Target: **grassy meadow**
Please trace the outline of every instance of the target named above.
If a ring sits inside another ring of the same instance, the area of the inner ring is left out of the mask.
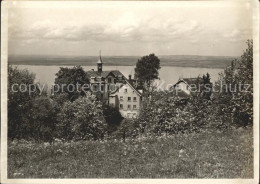
[[[169,136],[132,139],[128,139],[124,142],[116,140],[98,141],[62,142],[57,141],[51,144],[47,143],[40,143],[24,141],[10,141],[8,144],[8,177],[11,178],[253,178],[253,135],[252,128],[246,129],[235,129],[224,132],[220,132],[216,131],[187,134],[180,134]]]

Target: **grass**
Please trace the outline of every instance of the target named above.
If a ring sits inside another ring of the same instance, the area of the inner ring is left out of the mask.
[[[101,142],[87,141],[65,143],[61,142],[56,142],[52,144],[44,143],[37,143],[22,141],[13,141],[8,143],[8,177],[11,178],[253,178],[253,137],[252,128],[247,129],[238,129],[225,132],[208,132],[188,134],[182,134],[165,137],[142,138],[134,140],[127,140],[124,144],[123,142],[114,140]]]

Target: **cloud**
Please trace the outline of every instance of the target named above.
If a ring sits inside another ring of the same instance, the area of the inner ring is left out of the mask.
[[[14,27],[16,26],[9,27],[10,32],[9,33],[11,39],[30,40],[55,40],[78,41],[86,41],[90,40],[99,41],[112,41],[116,42],[137,41],[151,42],[162,41],[167,42],[177,38],[181,39],[185,38],[194,40],[194,35],[198,34],[204,29],[196,20],[183,20],[170,18],[163,20],[159,17],[150,17],[146,16],[142,17],[138,17],[132,13],[125,13],[116,20],[107,23],[85,24],[78,24],[75,22],[57,23],[53,20],[41,20],[28,27]]]
[[[234,42],[243,40],[250,39],[252,34],[253,33],[249,33],[252,32],[248,29],[238,29],[236,28],[230,31],[227,31],[227,32],[223,34],[223,38],[227,40],[228,41]]]

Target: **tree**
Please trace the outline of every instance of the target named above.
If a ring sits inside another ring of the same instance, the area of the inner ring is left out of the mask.
[[[237,63],[237,71],[235,72],[236,80],[237,85],[241,87],[234,93],[232,101],[234,105],[234,110],[233,108],[235,120],[236,122],[244,126],[246,126],[253,123],[253,40],[248,40],[247,43],[247,48]]]
[[[60,93],[66,93],[68,94],[68,98],[70,101],[74,101],[75,100],[80,96],[84,96],[85,94],[85,89],[82,89],[83,85],[89,85],[89,79],[86,73],[81,66],[73,66],[75,67],[71,68],[60,67],[60,69],[57,74],[56,72],[55,84],[57,85],[55,91],[57,91],[58,95]]]
[[[38,94],[38,91],[33,92],[29,94],[29,85],[31,85],[35,84],[34,82],[35,78],[35,74],[31,73],[27,70],[20,70],[16,67],[9,65],[8,68],[8,137],[11,138],[23,138],[27,135],[28,131],[24,128],[28,122],[27,113],[31,106],[31,100],[35,98]],[[23,86],[22,90],[19,90],[19,86]]]
[[[28,113],[30,120],[30,126],[27,128],[31,130],[30,131],[31,137],[32,137],[37,140],[44,141],[52,141],[55,135],[55,129],[57,113],[58,108],[57,103],[48,97],[44,96],[40,96],[33,99],[31,108],[28,112]]]
[[[211,95],[212,93],[212,89],[213,85],[210,80],[210,76],[208,72],[205,76],[204,74],[202,78],[203,80],[202,88],[200,89],[201,93],[201,96],[206,99],[209,100],[210,100]]]
[[[219,92],[214,94],[214,98],[216,99],[216,103],[218,103],[218,109],[216,112],[223,114],[224,120],[225,122],[230,121],[232,125],[246,126],[253,123],[253,41],[248,39],[247,44],[247,48],[239,59],[232,61],[231,65],[226,68],[223,73],[221,73],[219,79],[216,84],[215,91]]]
[[[96,97],[87,92],[85,97],[80,97],[72,102],[68,101],[64,103],[58,116],[57,130],[59,131],[58,134],[59,137],[69,140],[73,139],[76,140],[98,139],[102,139],[104,136],[106,128],[106,124],[103,115],[102,103],[96,99]]]
[[[110,133],[115,130],[116,130],[116,129],[120,124],[123,119],[124,119],[118,109],[115,108],[111,106],[104,104],[103,107],[103,114],[105,119],[107,123],[108,129],[108,133]]]
[[[148,88],[150,87],[152,82],[156,79],[158,79],[158,71],[161,67],[160,66],[160,61],[158,57],[153,54],[149,54],[151,55],[141,57],[136,64],[135,71],[135,77],[140,85],[144,88],[145,87],[144,85],[146,84]]]
[[[140,127],[139,131],[142,133],[146,133],[158,135],[165,134],[169,134],[191,132],[195,132],[201,129],[206,127],[209,118],[208,113],[208,107],[204,99],[196,96],[192,98],[188,99],[184,99],[180,98],[173,93],[165,91],[166,92],[154,92],[151,97],[151,100],[147,101],[142,106],[138,122],[139,120]]]

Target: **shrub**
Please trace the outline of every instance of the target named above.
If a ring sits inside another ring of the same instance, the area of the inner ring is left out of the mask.
[[[105,133],[106,127],[105,121],[103,115],[103,111],[101,102],[97,101],[95,96],[87,92],[86,97],[81,97],[73,102],[68,101],[63,104],[61,111],[58,115],[58,122],[57,126],[58,134],[60,138],[64,138],[69,140],[74,139],[74,140],[99,139],[103,139]]]
[[[56,83],[59,87],[57,91],[57,89],[54,90],[59,92],[57,93],[64,93],[68,94],[68,100],[73,101],[77,99],[78,97],[86,95],[83,89],[81,87],[85,84],[89,84],[89,79],[86,73],[81,66],[75,66],[72,68],[68,68],[60,67],[60,69],[57,74],[56,72],[55,85]],[[77,85],[79,85],[79,89],[76,89]]]
[[[248,39],[247,43],[248,47],[241,57],[239,59],[232,61],[231,65],[226,68],[223,73],[220,74],[220,77],[216,84],[215,89],[216,93],[214,93],[214,97],[217,104],[218,104],[217,111],[222,113],[223,121],[231,122],[233,126],[234,125],[239,126],[243,126],[252,125],[253,121],[253,41]]]
[[[35,74],[31,73],[27,70],[20,70],[16,67],[9,65],[8,68],[8,137],[12,139],[15,138],[23,138],[27,137],[30,132],[27,128],[31,123],[29,119],[28,118],[28,112],[32,105],[32,100],[39,94],[37,90],[36,91],[31,93],[31,94],[28,93],[29,89],[29,85],[31,85],[35,84],[34,82],[35,78]],[[17,86],[16,87],[21,85],[25,86],[25,89],[22,89],[27,92],[22,92],[21,90],[15,89],[15,85]],[[11,88],[14,87],[14,89]]]
[[[30,131],[31,137],[32,137],[37,140],[48,141],[52,141],[55,134],[56,115],[57,113],[57,104],[51,99],[48,97],[42,96],[35,98],[32,102],[32,106],[28,113],[30,121],[30,126],[27,128],[31,130]]]
[[[110,133],[116,130],[117,128],[120,124],[123,119],[122,115],[121,114],[118,109],[115,108],[111,106],[104,104],[103,107],[103,114],[107,124],[107,129],[108,133]]]

